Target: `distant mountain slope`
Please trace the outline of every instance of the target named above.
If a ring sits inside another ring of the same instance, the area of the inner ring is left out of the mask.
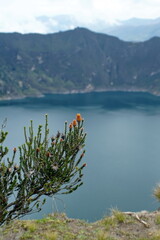
[[[120,25],[119,26],[115,26],[101,30],[104,32],[111,35],[116,36],[121,39],[127,41],[144,41],[156,36],[159,36],[160,38],[160,18],[154,19],[153,20],[149,19],[138,19],[134,18],[126,21],[122,21]]]
[[[83,28],[77,28],[77,29],[59,33],[43,35],[39,34],[27,34],[23,35],[18,33],[0,33],[0,97],[3,98],[42,95],[40,94],[59,92],[66,92],[112,90],[143,91],[147,91],[156,94],[160,94],[160,38],[157,37],[145,42],[138,43],[124,42],[114,37],[103,34],[98,34]]]
[[[59,30],[64,31],[71,29],[73,29],[78,26],[80,26],[91,30],[96,32],[103,33],[115,36],[125,41],[144,41],[156,36],[160,36],[160,18],[153,19],[149,19],[133,18],[126,20],[122,21],[118,20],[113,23],[112,24],[103,20],[98,19],[92,22],[88,23],[77,21],[77,20],[74,16],[70,15],[60,15],[51,17],[44,16],[38,17],[36,20],[42,24],[47,33],[49,33],[58,32]]]

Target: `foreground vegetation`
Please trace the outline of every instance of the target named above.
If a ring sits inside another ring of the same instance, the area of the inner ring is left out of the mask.
[[[53,214],[39,220],[15,220],[35,210],[40,211],[42,206],[46,201],[40,202],[40,196],[51,196],[58,193],[68,194],[76,190],[82,183],[82,171],[86,164],[84,163],[79,166],[81,162],[85,152],[84,148],[86,135],[83,128],[83,120],[80,114],[77,114],[75,119],[69,125],[66,121],[63,134],[58,131],[55,136],[49,137],[48,121],[47,114],[44,132],[44,138],[42,138],[42,125],[38,127],[37,136],[33,132],[33,124],[31,120],[28,135],[25,127],[24,129],[25,143],[18,148],[20,153],[19,161],[19,165],[16,165],[14,160],[17,152],[17,148],[13,148],[13,154],[12,158],[4,158],[7,154],[9,150],[3,144],[8,133],[4,131],[5,124],[2,124],[0,131],[0,226],[0,240],[24,240],[28,239],[39,240],[83,240],[87,239],[96,240],[160,240],[160,211],[150,212],[143,211],[138,213],[130,212],[121,212],[117,210],[112,210],[112,214],[94,223],[90,223],[77,219],[70,219],[64,214]],[[160,185],[157,185],[154,191],[154,196],[160,201]],[[14,200],[10,197],[14,195]]]
[[[63,134],[58,131],[56,135],[49,137],[48,119],[47,114],[43,133],[41,124],[38,128],[37,134],[34,134],[33,121],[32,121],[27,133],[26,126],[24,130],[25,143],[18,147],[19,153],[17,157],[17,148],[13,149],[12,158],[6,156],[9,151],[8,147],[4,146],[5,140],[8,133],[4,131],[5,125],[5,121],[2,125],[0,132],[0,226],[7,222],[33,212],[40,211],[42,206],[45,202],[45,196],[52,196],[56,194],[70,194],[83,184],[82,179],[83,176],[82,171],[86,164],[81,162],[86,150],[82,150],[85,144],[85,139],[86,135],[83,128],[83,120],[80,114],[77,114],[75,119],[68,125],[66,121]],[[16,156],[19,162],[16,165]],[[44,197],[41,202],[40,197]]]
[[[93,239],[98,240],[160,240],[160,212],[154,212],[150,213],[145,211],[137,213],[124,213],[117,210],[113,210],[111,216],[106,217],[96,222],[92,223],[88,223],[82,220],[74,219],[70,219],[64,214],[56,214],[50,215],[43,219],[37,220],[15,220],[4,226],[0,228],[0,240],[18,240],[16,239],[25,240],[29,239],[32,240],[74,240],[78,239],[83,240]]]

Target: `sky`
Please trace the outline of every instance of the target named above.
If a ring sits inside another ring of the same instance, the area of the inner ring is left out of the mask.
[[[97,21],[102,21],[111,24],[115,24],[119,20],[124,20],[129,19],[134,17],[139,18],[150,18],[152,19],[160,17],[160,0],[0,0],[0,32],[18,32],[25,33],[34,32],[45,33],[49,30],[47,22],[40,21],[40,17],[47,17],[49,21],[50,27],[52,24],[54,32],[54,26],[58,28],[62,27],[58,23],[54,18],[55,17],[61,15],[67,15],[71,16],[73,21],[84,24],[93,24]],[[75,26],[74,25],[69,27],[71,28]]]

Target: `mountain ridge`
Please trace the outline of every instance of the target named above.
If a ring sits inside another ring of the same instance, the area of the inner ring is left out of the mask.
[[[160,37],[155,37],[144,42],[125,42],[115,37],[104,34],[94,32],[84,28],[75,28],[77,29],[51,34],[38,34],[0,33],[0,99],[9,98],[33,96],[40,96],[47,93],[67,93],[97,91],[113,91],[117,90],[136,91],[144,91],[159,95],[160,93],[160,54],[158,50],[160,49]]]
[[[127,41],[144,41],[149,39],[155,36],[160,36],[160,32],[159,28],[160,22],[160,16],[158,19],[158,17],[154,19],[140,18],[132,18],[125,20],[115,20],[113,23],[98,19],[89,23],[85,23],[77,20],[74,16],[70,15],[60,15],[51,17],[43,16],[37,18],[38,23],[39,22],[43,25],[46,30],[46,33],[52,32],[65,31],[69,29],[73,29],[77,26],[79,26],[84,27],[96,32],[103,33],[111,35],[116,36],[122,40]]]

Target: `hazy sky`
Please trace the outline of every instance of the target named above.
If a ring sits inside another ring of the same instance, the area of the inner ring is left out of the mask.
[[[77,21],[82,22],[92,23],[97,20],[102,20],[108,22],[113,23],[117,20],[123,20],[128,19],[133,17],[144,18],[155,18],[160,17],[160,0],[0,0],[0,32],[9,32],[13,31],[24,32],[38,32],[45,33],[46,29],[42,22],[38,21],[37,17],[44,16],[53,17],[57,15],[71,15],[76,18]],[[52,24],[57,24],[55,20]]]

